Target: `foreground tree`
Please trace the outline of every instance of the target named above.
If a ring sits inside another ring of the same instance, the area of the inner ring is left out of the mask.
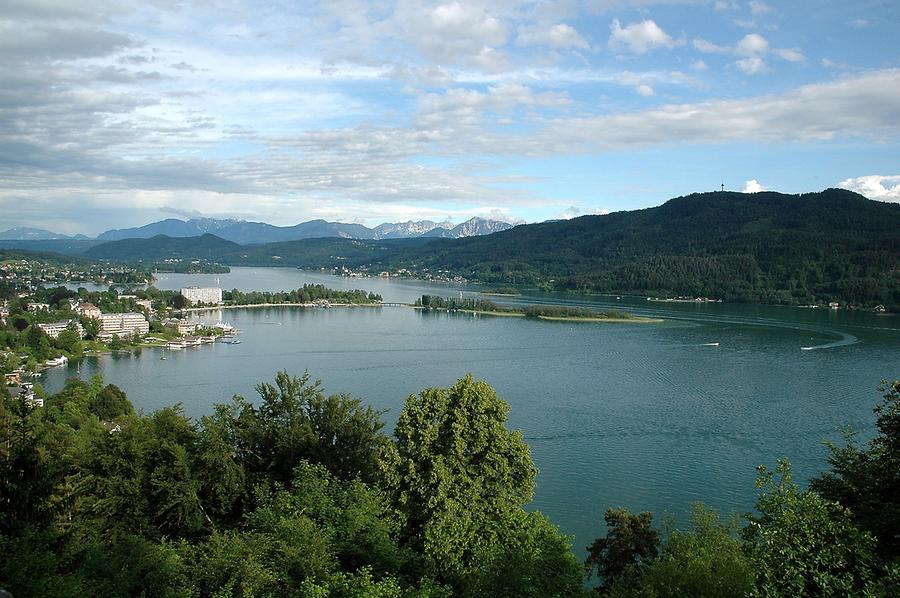
[[[874,582],[876,574],[875,541],[871,535],[856,528],[847,509],[812,492],[800,490],[793,481],[790,464],[784,459],[773,472],[761,465],[757,486],[761,491],[756,506],[759,516],[751,516],[743,534],[756,576],[757,592],[763,596],[780,597],[809,596],[854,596],[877,595],[879,588]]]
[[[51,516],[51,506],[49,502],[56,481],[50,461],[53,457],[45,449],[46,435],[40,419],[40,410],[28,404],[21,398],[11,399],[4,389],[0,397],[0,534],[20,533],[29,526],[43,524]]]
[[[680,598],[686,596],[694,598],[746,597],[751,595],[754,589],[754,573],[740,541],[736,536],[738,526],[736,521],[728,523],[721,521],[715,512],[698,503],[694,506],[690,526],[685,530],[673,530],[661,547],[659,558],[649,561],[636,574],[624,576],[611,586],[609,596],[617,598]]]
[[[652,527],[652,514],[648,512],[633,515],[625,508],[607,510],[604,517],[608,531],[605,537],[596,539],[587,549],[589,553],[585,565],[589,579],[595,569],[603,584],[598,589],[609,590],[615,582],[627,574],[637,574],[636,568],[656,557],[660,540],[658,532]]]
[[[566,540],[539,515],[527,516],[521,509],[532,497],[536,471],[521,433],[505,428],[508,406],[489,385],[467,376],[448,389],[431,388],[409,397],[395,429],[396,442],[385,447],[381,463],[383,482],[403,520],[400,536],[403,545],[422,555],[424,572],[452,585],[459,594],[530,595],[560,595],[573,591],[572,580],[579,575],[577,562],[567,554]],[[508,568],[517,562],[514,573]]]
[[[831,453],[829,460],[831,471],[811,481],[810,487],[827,499],[839,503],[851,511],[853,520],[860,528],[869,532],[878,540],[878,552],[884,560],[891,561],[900,558],[900,380],[882,388],[884,393],[882,403],[875,407],[877,436],[870,441],[867,449],[859,448],[852,431],[848,431],[845,446],[830,445]]]
[[[531,597],[536,598],[584,595],[582,567],[571,550],[571,542],[540,512],[528,512],[520,511],[506,520],[495,544],[477,556],[479,564],[466,580],[466,584],[460,594],[475,597],[487,596],[517,598]]]
[[[254,466],[265,469],[276,481],[290,482],[294,468],[301,459],[323,464],[333,474],[344,479],[359,478],[370,482],[375,476],[377,456],[386,439],[381,433],[382,426],[381,413],[346,395],[324,396],[320,379],[312,382],[307,372],[298,378],[283,371],[277,374],[275,384],[263,383],[256,387],[261,399],[261,404],[258,410],[246,403],[241,404],[236,424],[243,439],[256,444],[254,452],[259,458]]]

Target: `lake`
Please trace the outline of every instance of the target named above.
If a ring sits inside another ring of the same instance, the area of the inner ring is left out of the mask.
[[[283,369],[298,375],[307,369],[329,393],[347,392],[382,410],[390,429],[408,396],[430,386],[448,386],[469,372],[489,382],[510,405],[510,426],[522,429],[540,472],[532,508],[541,510],[567,534],[574,534],[577,555],[601,532],[603,512],[610,506],[653,511],[659,524],[667,513],[684,521],[693,501],[702,500],[726,513],[745,513],[754,507],[756,466],[789,457],[799,481],[825,470],[828,452],[821,441],[841,439],[840,430],[850,424],[867,439],[874,431],[872,408],[880,399],[879,380],[900,376],[900,318],[872,313],[746,305],[658,303],[643,299],[536,294],[508,300],[625,309],[636,314],[665,318],[662,324],[570,323],[418,311],[403,307],[314,309],[278,308],[226,310],[202,316],[208,321],[224,318],[242,330],[241,345],[220,344],[175,351],[157,349],[88,359],[46,372],[42,382],[49,391],[59,390],[68,376],[102,373],[106,381],[122,387],[136,407],[148,412],[179,401],[194,418],[210,412],[212,403],[227,401],[234,393],[255,399],[254,386]],[[287,290],[308,283],[380,293],[386,301],[409,302],[424,294],[477,296],[480,287],[390,279],[353,279],[291,269],[234,268],[230,274],[206,275],[159,274],[159,289],[214,285],[243,290]]]

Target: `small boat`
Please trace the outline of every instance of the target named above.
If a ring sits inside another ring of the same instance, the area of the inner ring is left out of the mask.
[[[163,356],[159,358],[161,359],[159,360],[165,360],[168,358],[164,356]]]

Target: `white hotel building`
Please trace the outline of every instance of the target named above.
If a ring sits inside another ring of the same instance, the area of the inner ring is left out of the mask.
[[[37,326],[43,330],[49,337],[55,339],[59,337],[60,333],[64,331],[72,324],[73,320],[67,320],[53,323],[38,323]],[[74,324],[75,331],[79,334],[79,338],[84,338],[84,330],[79,322],[75,321]]]
[[[202,304],[217,305],[222,303],[222,289],[218,287],[210,287],[206,288],[194,287],[189,287],[180,289],[180,293],[192,304]]]
[[[149,324],[143,313],[130,312],[128,313],[117,313],[103,314],[100,316],[101,330],[102,334],[111,336],[116,335],[120,336],[133,335],[135,331],[146,335],[149,331]]]

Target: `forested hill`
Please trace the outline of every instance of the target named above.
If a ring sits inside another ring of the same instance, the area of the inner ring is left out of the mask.
[[[160,235],[145,239],[139,238],[112,241],[87,249],[84,255],[91,258],[127,261],[180,258],[189,259],[221,260],[222,256],[240,250],[241,245],[208,233],[197,237],[171,237]]]
[[[416,258],[426,266],[451,270],[474,279],[522,284],[551,282],[557,288],[612,292],[704,296],[735,300],[774,303],[801,303],[830,300],[863,304],[900,305],[900,205],[873,201],[846,190],[830,189],[820,193],[793,195],[774,193],[747,194],[724,192],[697,194],[676,198],[654,208],[524,226],[485,237],[466,239],[421,248]]]

